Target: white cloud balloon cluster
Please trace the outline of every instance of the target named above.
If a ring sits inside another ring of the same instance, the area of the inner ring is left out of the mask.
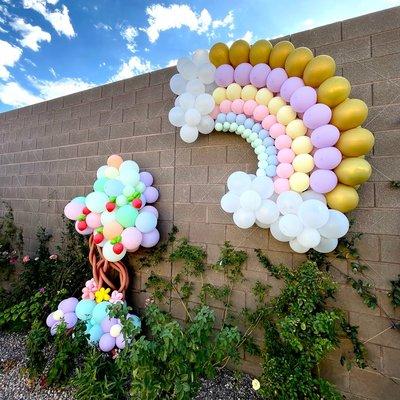
[[[191,58],[180,58],[177,63],[178,74],[173,75],[170,81],[171,90],[178,95],[175,101],[175,106],[169,111],[169,120],[172,125],[180,128],[180,135],[182,140],[188,143],[192,143],[197,139],[199,132],[203,134],[208,134],[214,130],[214,120],[209,114],[214,110],[215,104],[214,98],[211,94],[215,87],[214,80],[215,66],[210,63],[207,50],[196,50]]]
[[[238,170],[229,176],[227,184],[229,191],[221,198],[221,206],[227,213],[233,213],[233,220],[236,225],[244,230],[256,224],[262,228],[269,228],[273,237],[281,242],[288,242],[293,251],[303,254],[312,248],[321,253],[327,253],[333,251],[338,243],[338,239],[346,234],[349,228],[349,221],[344,214],[336,210],[327,209],[324,196],[310,190],[301,194],[291,191],[284,192],[275,198],[273,182],[271,178],[263,176],[255,176]]]

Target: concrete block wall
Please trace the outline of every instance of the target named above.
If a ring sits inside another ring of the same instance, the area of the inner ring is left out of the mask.
[[[217,259],[220,245],[227,239],[236,247],[248,250],[249,258],[244,273],[246,281],[235,288],[233,299],[236,308],[254,305],[250,289],[256,279],[272,285],[272,294],[279,292],[279,284],[259,266],[253,252],[254,248],[264,248],[273,262],[297,265],[304,257],[292,253],[287,245],[276,241],[263,230],[256,228],[244,231],[237,228],[219,206],[228,175],[235,170],[255,171],[256,159],[249,146],[236,136],[217,133],[202,135],[198,141],[190,145],[182,142],[167,117],[174,100],[168,82],[175,69],[169,68],[12,111],[0,115],[0,197],[14,206],[16,222],[23,227],[28,252],[35,248],[35,232],[38,226],[48,226],[58,241],[63,207],[72,197],[90,192],[97,168],[113,153],[136,160],[142,168],[153,173],[161,195],[158,204],[161,230],[164,236],[174,222],[180,229],[180,235],[207,248],[210,263]],[[349,372],[339,364],[340,351],[333,353],[321,367],[321,371],[351,399],[392,399],[398,397],[400,377],[400,332],[390,328],[389,315],[394,322],[400,319],[399,311],[393,310],[388,299],[389,281],[400,275],[400,209],[399,192],[390,187],[390,180],[400,180],[400,7],[325,26],[286,37],[297,46],[308,46],[317,54],[329,54],[335,58],[338,66],[337,73],[348,78],[352,85],[352,96],[363,99],[371,109],[365,126],[375,134],[376,146],[368,158],[373,167],[373,176],[362,188],[360,205],[353,215],[356,219],[354,230],[364,233],[360,246],[363,262],[368,265],[367,278],[374,283],[382,309],[370,310],[337,272],[332,271],[340,285],[337,305],[345,309],[350,322],[360,327],[360,338],[365,341],[373,368],[362,370],[355,367]],[[144,285],[149,271],[137,271],[132,287],[132,300],[141,307],[148,295]],[[169,276],[179,270],[180,266],[163,263],[154,270],[161,275]],[[243,369],[253,372],[260,370],[252,357],[244,359]],[[170,311],[178,318],[184,318],[178,302],[173,299]],[[334,259],[335,266],[341,271],[350,272],[348,263]],[[224,283],[218,274],[208,274],[205,281]],[[263,335],[258,331],[258,341]]]

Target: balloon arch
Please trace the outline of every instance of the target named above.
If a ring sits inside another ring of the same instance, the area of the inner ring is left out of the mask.
[[[357,188],[371,176],[371,166],[363,157],[373,148],[374,138],[371,132],[361,127],[369,111],[362,100],[349,98],[351,87],[347,78],[335,76],[336,62],[328,55],[314,56],[311,50],[305,47],[295,48],[289,41],[282,41],[273,46],[268,40],[260,40],[252,45],[243,40],[237,40],[229,47],[223,43],[217,43],[209,50],[196,50],[191,57],[178,59],[177,72],[170,80],[171,90],[178,96],[169,114],[170,123],[180,128],[180,138],[187,143],[194,142],[200,134],[208,134],[214,131],[239,135],[251,145],[258,159],[258,168],[253,175],[238,170],[230,175],[227,182],[228,191],[221,199],[222,210],[233,214],[233,221],[240,228],[247,229],[255,224],[264,229],[269,228],[273,237],[279,241],[288,242],[293,251],[303,253],[312,248],[323,253],[333,251],[338,243],[338,239],[346,234],[349,228],[349,221],[344,214],[357,207],[359,199]]]

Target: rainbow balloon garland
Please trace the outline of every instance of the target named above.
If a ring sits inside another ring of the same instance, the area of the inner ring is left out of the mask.
[[[258,159],[258,167],[254,175],[239,171],[230,175],[227,182],[228,192],[221,198],[221,206],[227,213],[233,213],[233,221],[240,228],[247,229],[255,224],[262,228],[269,228],[273,237],[277,240],[287,242],[295,252],[304,253],[311,248],[326,253],[335,250],[339,238],[345,235],[350,227],[345,214],[357,207],[359,199],[357,188],[371,176],[371,165],[363,158],[374,146],[374,138],[371,132],[361,127],[369,112],[363,100],[349,98],[351,87],[346,77],[335,76],[336,62],[328,55],[313,56],[312,50],[305,47],[295,48],[289,41],[282,41],[273,46],[268,40],[259,40],[251,46],[243,40],[237,40],[229,47],[223,43],[217,43],[209,50],[198,50],[189,58],[179,59],[177,65],[178,73],[170,79],[171,90],[178,96],[169,114],[170,123],[180,128],[180,137],[187,143],[194,142],[200,134],[208,134],[214,131],[238,134],[251,145]]]

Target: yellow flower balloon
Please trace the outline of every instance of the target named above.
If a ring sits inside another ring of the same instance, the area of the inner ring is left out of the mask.
[[[330,208],[335,209],[344,213],[348,212],[356,208],[359,201],[359,197],[357,191],[352,187],[339,183],[333,190],[325,195],[328,204]]]
[[[225,64],[229,64],[229,50],[228,46],[224,43],[215,43],[210,50],[209,55],[210,62],[216,67],[218,67],[221,65]]]
[[[356,157],[364,155],[370,152],[373,147],[374,143],[374,137],[372,133],[368,130],[362,127],[358,127],[342,132],[336,146],[341,152],[344,156],[349,157]]]
[[[288,41],[281,41],[276,44],[271,51],[269,60],[269,64],[271,68],[271,69],[280,67],[284,68],[286,60],[289,55],[294,49],[294,47],[292,43]]]
[[[230,62],[233,67],[237,67],[239,64],[248,62],[249,60],[250,45],[244,40],[236,40],[231,46],[229,50],[229,58]]]
[[[252,45],[250,49],[249,58],[251,64],[254,65],[261,63],[268,63],[270,54],[271,51],[273,46],[272,45],[268,40],[259,40]]]
[[[303,80],[306,85],[316,88],[323,82],[334,75],[336,70],[336,64],[333,58],[327,55],[319,55],[310,61],[304,69]]]
[[[322,83],[317,90],[318,102],[325,104],[332,108],[336,106],[341,103],[348,98],[351,90],[351,86],[349,82],[346,78],[339,76],[334,76],[329,78]]]
[[[339,130],[343,131],[351,129],[361,125],[366,119],[368,114],[368,108],[362,100],[358,99],[347,99],[335,107],[332,112],[331,124],[335,125]]]
[[[372,171],[371,165],[363,158],[355,158],[347,158],[341,161],[341,163],[336,167],[334,171],[338,178],[339,182],[351,186],[355,186],[363,183],[368,180],[371,175]]]
[[[285,69],[289,77],[302,77],[304,70],[306,66],[313,58],[313,53],[309,48],[305,47],[299,47],[290,53],[287,58],[285,64]]]
[[[110,288],[105,289],[104,287],[101,288],[95,292],[95,297],[96,303],[99,303],[103,301],[107,301],[110,300],[110,294],[109,296]]]

